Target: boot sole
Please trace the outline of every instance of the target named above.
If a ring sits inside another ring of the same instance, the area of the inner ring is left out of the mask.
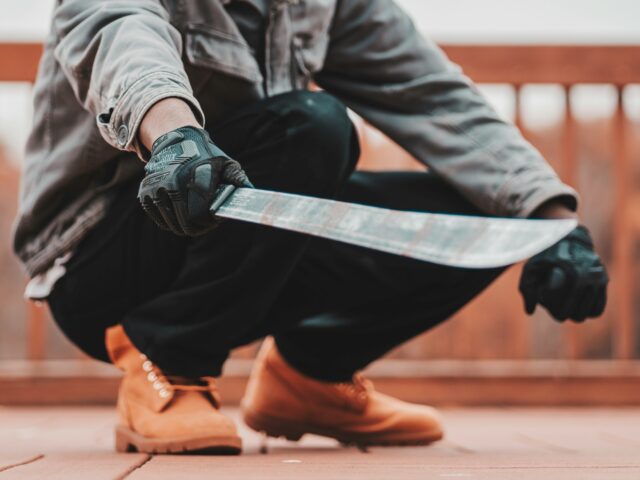
[[[341,432],[316,425],[290,420],[281,419],[255,412],[245,411],[244,420],[247,425],[254,430],[265,434],[270,437],[278,438],[282,437],[292,441],[298,441],[306,434],[313,434],[333,438],[345,445],[370,446],[408,446],[427,445],[443,438],[443,431],[422,432],[412,435],[382,435],[375,437]]]
[[[115,432],[115,437],[116,451],[124,453],[135,452],[154,454],[168,454],[191,453],[229,455],[236,455],[241,453],[242,449],[242,441],[240,437],[236,436],[215,436],[195,438],[186,438],[158,439],[145,437],[122,425],[117,425]]]

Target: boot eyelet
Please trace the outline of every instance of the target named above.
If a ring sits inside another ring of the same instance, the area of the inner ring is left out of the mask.
[[[158,379],[158,377],[155,372],[151,371],[153,372],[149,372],[147,376],[148,381],[153,382],[157,381]]]
[[[147,356],[145,354],[141,353],[140,354],[140,359],[144,360],[142,361],[147,360]]]
[[[151,372],[153,369],[153,365],[150,360],[146,360],[143,364],[142,366],[143,370],[147,372]]]
[[[170,394],[170,392],[164,388],[159,391],[159,396],[162,398],[167,398]]]
[[[164,385],[160,382],[159,381],[155,381],[153,384],[153,388],[157,390],[161,390],[164,389]]]

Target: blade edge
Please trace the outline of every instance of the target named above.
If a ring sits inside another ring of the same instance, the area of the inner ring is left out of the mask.
[[[215,214],[222,217],[255,223],[316,236],[376,250],[438,264],[464,268],[496,268],[514,264],[536,254],[555,243],[575,228],[577,222],[573,220],[539,220],[481,217],[400,211],[285,193],[243,188],[236,190]],[[424,225],[435,225],[453,232],[457,229],[481,232],[475,237],[475,242],[482,242],[488,246],[486,235],[492,231],[503,235],[519,231],[522,238],[522,228],[532,235],[524,245],[494,254],[477,255],[467,248],[455,254],[449,249],[425,251],[422,247],[429,242],[418,245],[415,240],[429,240],[416,234],[408,241],[394,241],[388,236],[368,236],[357,230],[349,232],[340,226],[340,222],[347,215],[360,216],[376,227],[383,226],[387,218],[404,219],[415,221],[422,220]],[[308,221],[308,216],[295,217],[295,213],[305,213],[305,208],[315,208],[319,222]],[[262,203],[258,210],[250,208],[257,203]],[[344,217],[336,218],[341,211]]]

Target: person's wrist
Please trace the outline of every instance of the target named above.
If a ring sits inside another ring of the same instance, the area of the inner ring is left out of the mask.
[[[153,105],[147,112],[143,118],[138,133],[138,139],[147,150],[151,151],[154,142],[161,136],[180,127],[191,126],[200,128],[201,126],[190,107],[186,102],[178,98],[166,98]]]
[[[532,213],[531,218],[544,219],[571,219],[578,220],[578,216],[576,212],[567,207],[561,200],[553,199],[542,204]]]

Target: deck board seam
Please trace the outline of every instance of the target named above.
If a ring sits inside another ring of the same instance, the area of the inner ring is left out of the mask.
[[[526,434],[517,433],[514,438],[521,443],[526,445],[535,446],[547,451],[552,452],[560,452],[568,454],[576,454],[580,452],[575,449],[555,444],[546,440],[539,439]]]
[[[1,466],[0,467],[0,473],[5,472],[11,469],[33,463],[44,458],[44,454],[39,454],[26,459],[22,461],[7,465]]]
[[[132,465],[120,475],[113,480],[121,480],[125,479],[130,476],[133,472],[142,468],[154,457],[151,455],[147,455],[136,463]]]

